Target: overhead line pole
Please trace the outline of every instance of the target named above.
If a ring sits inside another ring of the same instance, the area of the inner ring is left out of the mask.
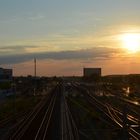
[[[36,58],[34,58],[34,76],[36,79]]]
[[[36,81],[37,83],[36,78],[36,58],[34,58],[34,97],[36,94],[36,85],[37,87],[36,83],[37,85]]]

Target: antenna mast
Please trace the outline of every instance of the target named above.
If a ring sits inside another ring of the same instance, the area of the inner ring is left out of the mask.
[[[36,58],[34,58],[34,76],[36,79]]]

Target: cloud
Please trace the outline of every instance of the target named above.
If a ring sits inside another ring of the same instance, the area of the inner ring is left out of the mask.
[[[27,50],[30,49],[35,49],[39,47],[37,46],[33,46],[27,45],[29,46],[23,45],[16,45],[14,46],[0,46],[0,54],[1,56],[6,55],[7,56],[11,54],[15,55],[20,54],[27,53]]]
[[[34,58],[35,56],[38,59],[44,59],[61,60],[75,60],[79,59],[83,60],[92,59],[99,60],[108,59],[112,57],[116,54],[119,53],[117,49],[112,48],[100,47],[93,47],[95,48],[88,49],[84,49],[69,51],[50,52],[46,52],[32,53],[27,53],[15,55],[16,54],[9,55],[5,56],[7,55],[0,56],[0,64],[13,64],[25,62],[30,60]]]

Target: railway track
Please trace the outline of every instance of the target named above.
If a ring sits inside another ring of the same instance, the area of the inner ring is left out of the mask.
[[[10,116],[1,121],[0,122],[0,127],[2,128],[9,124],[10,123],[15,121],[13,120],[16,120],[20,118],[23,118],[27,116],[27,113],[28,115],[30,111],[23,111],[21,112],[14,115],[16,116],[12,117]]]
[[[47,96],[47,98],[36,107],[33,112],[28,115],[27,116],[24,120],[16,125],[11,132],[9,138],[8,136],[8,140],[23,140],[27,139],[34,140],[79,140],[79,135],[78,130],[75,123],[72,115],[70,111],[68,106],[67,101],[63,93],[63,86],[62,84],[58,84],[54,90]]]
[[[31,139],[35,139],[35,138],[38,133],[38,131],[40,127],[40,125],[47,111],[50,110],[50,107],[54,99],[54,97],[57,95],[58,85],[48,96],[45,101],[44,99],[43,102],[42,102],[35,107],[34,111],[27,116],[23,121],[18,124],[17,125],[13,130],[10,135],[8,139],[10,140],[14,140]]]
[[[78,129],[73,118],[73,116],[70,110],[65,96],[65,92],[63,91],[61,98],[61,128],[62,138],[60,139],[65,140],[79,140],[79,134]]]
[[[103,103],[102,102],[91,94],[90,94],[88,90],[84,88],[82,88],[83,91],[82,92],[87,94],[84,94],[88,101],[89,102],[95,106],[109,118],[121,128],[119,129],[123,129],[124,125],[123,122],[124,124],[124,116],[123,112],[118,109],[117,109],[111,106],[113,105],[109,104]],[[130,126],[127,130],[129,134],[129,138],[130,137],[134,140],[139,140],[140,138],[140,134],[139,129],[134,128]],[[131,115],[127,114],[127,119],[126,117],[128,124],[133,124],[139,127],[139,119],[134,117]]]
[[[127,127],[128,131],[128,132],[133,139],[138,140],[140,139],[140,131],[139,133],[136,129],[135,131],[135,128],[131,127],[130,123],[131,124],[132,124],[136,126],[139,126],[139,120],[135,118],[130,115],[125,116],[128,117],[126,119],[127,123],[125,127]],[[124,117],[123,112],[120,111],[115,108],[114,109],[111,105],[107,104],[106,105],[108,109],[109,114],[110,114],[116,123],[122,128],[124,127],[123,124],[124,123],[123,120]]]
[[[43,140],[47,139],[47,134],[50,123],[54,109],[56,101],[57,96],[56,92],[52,97],[49,104],[47,109],[42,120],[38,130],[35,136],[35,140],[39,140],[39,139]]]

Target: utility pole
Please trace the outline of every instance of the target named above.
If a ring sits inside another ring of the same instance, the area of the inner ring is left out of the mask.
[[[36,58],[34,58],[34,97],[36,94]]]
[[[34,58],[34,76],[36,79],[36,58]]]

